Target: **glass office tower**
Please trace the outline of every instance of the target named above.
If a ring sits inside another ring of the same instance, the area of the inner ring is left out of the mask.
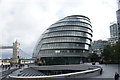
[[[81,58],[83,58],[87,56],[89,50],[90,44],[92,40],[92,28],[90,20],[88,17],[81,15],[70,15],[72,16],[68,16],[60,20],[53,24],[43,33],[36,46],[33,53],[33,59],[34,57],[37,61],[38,59],[40,64],[41,63],[47,65],[56,65],[75,64],[79,64],[81,60]]]
[[[116,12],[117,18],[118,30],[118,37],[120,42],[120,0],[118,0],[118,10]]]
[[[118,36],[120,42],[120,8],[117,12],[117,18],[118,30]]]

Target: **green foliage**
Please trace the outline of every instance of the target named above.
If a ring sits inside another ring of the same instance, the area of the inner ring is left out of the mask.
[[[98,54],[94,53],[89,53],[88,57],[91,58],[98,58]]]
[[[105,61],[108,61],[111,57],[110,58],[112,51],[111,53],[112,49],[111,51],[111,47],[112,46],[108,45],[104,48],[102,55],[102,56]]]
[[[107,45],[104,49],[102,55],[102,56],[104,63],[120,63],[120,42],[119,42],[115,44],[110,46],[111,45]]]
[[[93,53],[89,53],[88,58],[91,59],[91,62],[95,62],[99,60],[98,55],[99,54]]]

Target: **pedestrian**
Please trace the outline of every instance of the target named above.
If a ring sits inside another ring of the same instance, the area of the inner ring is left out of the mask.
[[[100,74],[101,75],[103,71],[103,70],[101,67]]]
[[[8,65],[8,70],[10,70],[10,65]]]
[[[116,71],[115,74],[114,78],[115,80],[119,80],[119,75]]]
[[[16,63],[16,67],[17,69],[17,65]]]
[[[27,64],[27,67],[29,67],[29,64]]]
[[[20,63],[18,67],[21,68]]]
[[[5,65],[5,69],[6,71],[8,67],[6,66],[8,65]]]
[[[2,63],[2,68],[4,71],[4,65]]]

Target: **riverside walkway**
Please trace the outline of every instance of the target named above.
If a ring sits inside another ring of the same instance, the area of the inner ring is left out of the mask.
[[[120,64],[102,64],[96,63],[96,65],[101,66],[103,69],[103,73],[101,75],[94,77],[97,78],[113,78],[114,77],[114,73],[117,72],[120,74]],[[88,64],[92,64],[90,63],[85,63]]]
[[[71,79],[73,78],[67,80],[71,80],[114,80],[114,74],[115,72],[119,72],[120,70],[120,65],[116,64],[102,64],[102,65],[97,63],[96,65],[98,65],[102,67],[103,69],[103,73],[101,75],[90,78],[83,78],[81,79],[82,78],[75,79]],[[38,79],[16,79],[8,78],[10,79],[5,79],[8,80],[40,80]],[[35,66],[33,65],[29,65],[29,67]],[[91,65],[91,63],[84,63],[87,64]],[[62,80],[58,78],[59,79],[53,79],[56,80]],[[52,79],[47,79],[50,80],[54,80]],[[30,71],[28,70],[27,70],[28,72]],[[64,80],[64,78],[62,79],[63,80]],[[34,73],[34,72],[33,71],[33,73]],[[42,80],[43,80],[43,79],[42,78]],[[45,80],[46,80],[46,79],[45,78]],[[65,79],[66,80],[68,79]]]

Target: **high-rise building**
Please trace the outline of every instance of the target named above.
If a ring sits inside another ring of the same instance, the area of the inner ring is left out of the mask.
[[[114,23],[110,25],[110,37],[113,38],[114,37],[118,37],[118,27],[116,23]]]
[[[112,23],[110,26],[110,34],[109,43],[112,44],[116,44],[114,43],[118,42],[118,27],[117,23]]]
[[[43,63],[47,65],[60,64],[79,64],[81,59],[81,58],[86,57],[89,50],[90,44],[92,40],[92,28],[90,20],[88,17],[81,15],[72,15],[64,18],[51,25],[42,35],[35,48],[33,54],[33,59],[34,57],[37,61],[39,58],[39,63]]]
[[[118,10],[116,11],[117,17],[118,30],[118,37],[120,42],[120,0],[118,0]]]
[[[120,0],[118,0],[118,9],[120,9]]]

